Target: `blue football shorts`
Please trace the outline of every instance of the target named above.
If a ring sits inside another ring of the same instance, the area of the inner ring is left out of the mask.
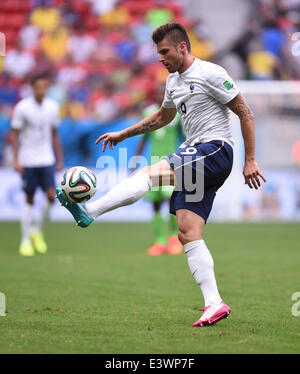
[[[31,194],[35,192],[38,187],[42,188],[43,192],[50,188],[55,186],[55,164],[50,166],[40,167],[24,167],[24,172],[22,176],[23,189],[26,193]]]
[[[231,172],[233,161],[233,149],[227,142],[220,140],[214,140],[209,142],[181,148],[177,151],[166,158],[174,172],[176,180],[176,184],[170,202],[170,213],[176,215],[176,210],[185,209],[192,211],[203,218],[206,222],[209,216],[217,190],[221,187]]]

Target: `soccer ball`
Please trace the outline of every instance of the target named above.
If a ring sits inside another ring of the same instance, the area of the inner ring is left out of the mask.
[[[81,203],[86,201],[92,198],[96,192],[96,177],[93,172],[85,167],[75,166],[66,171],[62,178],[61,185],[62,189],[70,202]]]

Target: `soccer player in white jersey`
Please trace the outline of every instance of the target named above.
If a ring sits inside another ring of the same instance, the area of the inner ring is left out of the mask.
[[[20,254],[24,256],[31,256],[35,253],[34,249],[41,254],[47,252],[47,246],[42,232],[43,224],[48,216],[51,205],[54,201],[55,197],[55,170],[62,170],[63,166],[62,150],[57,132],[57,127],[59,124],[59,105],[53,100],[45,96],[49,85],[49,81],[47,75],[40,75],[34,77],[31,82],[33,95],[18,102],[14,109],[13,117],[11,122],[12,132],[12,140],[14,159],[14,169],[22,175],[23,188],[26,195],[26,199],[23,211],[21,215],[21,241],[19,249]],[[33,221],[33,208],[35,191],[40,186],[46,195],[46,202],[36,222]]]
[[[174,154],[154,165],[146,167],[114,187],[103,197],[86,205],[69,203],[59,187],[56,191],[60,201],[71,213],[79,225],[84,227],[90,224],[97,217],[113,209],[133,203],[146,194],[152,186],[170,184],[175,186],[171,201],[170,213],[176,214],[178,225],[178,236],[184,248],[191,272],[202,292],[205,304],[204,311],[200,318],[192,326],[203,326],[212,325],[224,318],[230,313],[230,308],[222,300],[218,290],[214,272],[214,265],[212,257],[202,237],[203,229],[211,210],[216,192],[224,182],[230,173],[232,166],[233,150],[232,152],[233,140],[230,129],[230,110],[237,114],[240,120],[245,150],[245,162],[243,170],[245,184],[252,188],[258,189],[261,184],[260,178],[265,182],[265,178],[261,172],[255,159],[255,135],[253,115],[232,79],[222,67],[196,58],[192,55],[190,43],[186,30],[179,24],[171,23],[159,27],[152,33],[152,38],[156,45],[160,61],[170,73],[167,79],[164,100],[160,109],[133,126],[118,132],[104,134],[97,139],[96,144],[103,140],[103,153],[108,145],[111,149],[126,138],[156,130],[172,121],[178,111],[181,115],[182,125],[187,139]],[[191,191],[190,177],[197,182],[194,186],[195,190]]]

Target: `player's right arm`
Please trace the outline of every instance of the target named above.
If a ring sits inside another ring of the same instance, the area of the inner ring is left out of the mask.
[[[136,124],[129,127],[121,131],[117,132],[107,133],[101,136],[97,139],[95,143],[98,144],[103,139],[103,143],[102,152],[104,152],[107,145],[113,150],[113,146],[115,146],[122,141],[130,137],[154,131],[166,125],[171,122],[174,118],[176,114],[176,108],[166,108],[162,106],[158,111],[151,114]]]
[[[11,142],[13,150],[13,161],[14,169],[18,172],[22,174],[23,172],[23,168],[20,164],[18,159],[19,139],[19,135],[21,130],[23,126],[23,122],[22,106],[20,102],[15,106],[11,123],[12,130],[11,135]]]
[[[23,169],[21,165],[19,164],[18,157],[19,139],[19,134],[20,130],[16,129],[12,129],[10,138],[13,151],[13,163],[14,169],[18,172],[22,174],[23,173]]]

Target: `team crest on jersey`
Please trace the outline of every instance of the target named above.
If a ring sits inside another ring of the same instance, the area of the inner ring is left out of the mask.
[[[190,90],[192,94],[194,91],[194,89],[195,87],[193,82],[191,82],[190,85]]]

